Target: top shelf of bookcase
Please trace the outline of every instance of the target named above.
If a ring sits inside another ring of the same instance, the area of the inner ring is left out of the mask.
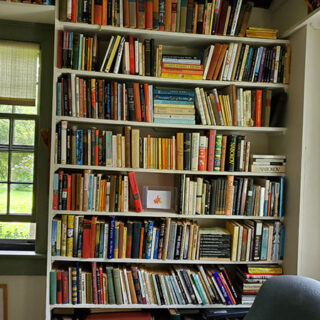
[[[25,22],[38,23],[54,24],[55,10],[55,6],[51,5],[43,5],[23,3],[12,2],[4,1],[0,1],[0,19],[7,20],[21,21]]]
[[[117,34],[126,36],[131,35],[137,37],[141,40],[148,39],[153,39],[164,44],[170,45],[181,46],[185,45],[200,46],[198,47],[206,46],[215,42],[227,43],[234,42],[244,43],[254,45],[284,45],[289,43],[289,40],[274,39],[256,38],[238,37],[228,36],[208,35],[188,33],[172,32],[151,30],[127,28],[122,27],[104,26],[82,23],[62,22],[56,19],[55,28],[61,30],[88,33],[98,33],[102,35],[106,35]]]

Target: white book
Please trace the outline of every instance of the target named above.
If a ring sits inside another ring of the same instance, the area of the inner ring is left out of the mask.
[[[240,163],[239,167],[240,171],[244,171],[243,164],[244,151],[246,150],[244,150],[245,144],[245,140],[241,140],[240,147]]]
[[[184,210],[183,214],[187,215],[189,210],[189,203],[188,199],[189,199],[190,181],[190,177],[186,177],[185,184],[185,195]]]
[[[223,79],[223,77],[225,70],[227,62],[227,59],[229,51],[228,49],[225,54],[222,67],[222,72],[221,70],[220,76],[218,80],[222,81]]]
[[[145,278],[145,272],[144,270],[140,270],[140,273],[141,279],[144,289],[146,301],[146,304],[151,304],[151,302],[148,290],[147,284]]]
[[[243,88],[238,89],[240,90],[240,96],[239,94],[240,98],[240,126],[242,126],[243,128],[244,124],[244,109],[243,94]]]
[[[226,58],[225,69],[223,71],[222,75],[223,75],[222,79],[224,80],[228,80],[227,79],[229,72],[231,62],[231,58],[233,53],[234,45],[234,43],[230,43],[229,46],[228,50],[226,54]]]
[[[117,167],[117,137],[116,135],[112,135],[112,164],[113,162],[112,167]]]
[[[109,223],[105,223],[104,226],[104,235],[103,252],[103,258],[105,259],[107,258],[108,248],[109,229]]]
[[[137,40],[134,41],[135,57],[135,72],[136,74],[140,74],[139,71],[139,61],[140,57],[139,54],[139,41]]]
[[[139,75],[143,76],[143,49],[142,42],[139,42],[138,45],[138,55],[139,71]]]
[[[123,15],[123,1],[121,0],[119,1],[120,3],[119,7],[120,6],[119,18],[120,22],[119,20],[119,26],[122,28],[124,26],[123,21],[124,20]]]
[[[112,36],[110,39],[105,55],[102,63],[100,68],[100,72],[103,72],[105,68],[106,61],[111,50],[112,44],[113,46],[114,38],[116,37]]]
[[[146,169],[147,169],[148,165],[148,139],[149,138],[145,137],[143,139],[143,168]]]
[[[67,20],[70,21],[71,21],[72,13],[72,0],[67,0]]]
[[[204,111],[206,122],[207,125],[211,125],[212,124],[211,121],[209,111],[208,112],[208,107],[206,101],[206,94],[203,88],[200,88],[200,90],[201,100]]]
[[[199,114],[200,114],[201,122],[204,126],[205,125],[207,124],[205,116],[204,109],[202,102],[200,90],[201,89],[197,87],[196,89],[195,87],[195,104]]]
[[[96,194],[97,180],[97,176],[94,176],[93,181],[92,196],[92,211],[96,211]]]
[[[149,108],[150,122],[154,122],[154,118],[153,105],[153,85],[148,85],[149,102]]]
[[[226,301],[218,285],[214,276],[210,276],[211,279],[213,284],[214,284],[214,286],[219,295],[220,299],[221,299],[222,303],[226,303]]]
[[[148,272],[147,272],[143,270],[143,276],[145,280],[147,288],[147,291],[149,299],[150,304],[156,304],[153,297],[151,286],[149,279],[149,275]]]
[[[154,254],[155,244],[156,236],[156,232],[158,228],[155,227],[153,230],[152,238],[151,251],[151,259],[154,259]]]
[[[125,41],[125,37],[122,37],[122,38],[120,42],[117,54],[116,63],[115,61],[114,71],[112,71],[116,74],[118,74],[121,60],[122,58],[124,46]],[[121,3],[123,2],[121,1],[120,1]]]
[[[274,81],[272,82],[277,83],[278,76],[279,66],[280,52],[281,48],[280,46],[276,46],[276,51],[275,66],[274,77]]]
[[[125,168],[125,136],[122,136],[121,139],[121,167],[124,168]]]
[[[74,116],[79,117],[80,115],[80,108],[79,91],[79,77],[76,77],[75,80],[75,94],[74,99],[72,96],[71,99],[74,100],[75,100],[76,107],[75,105],[76,115]]]
[[[247,245],[251,242],[247,242],[246,257],[246,261],[249,261],[250,257],[250,245]],[[252,228],[248,226],[247,228],[248,230],[247,235],[247,239],[251,239],[252,237]]]
[[[126,290],[128,294],[128,303],[131,304],[132,304],[131,296],[130,293],[130,289],[128,280],[126,268],[124,268],[123,271],[124,279]]]
[[[189,184],[189,193],[187,194],[188,196],[186,198],[186,202],[188,202],[188,211],[185,213],[188,215],[192,215],[193,213],[193,195],[194,185],[194,181],[190,181]]]
[[[123,66],[123,73],[125,74],[129,74],[130,72],[130,68],[129,51],[129,42],[126,41],[124,44],[124,50],[122,66]]]
[[[204,63],[205,67],[204,66],[203,80],[205,80],[208,72],[212,57],[214,48],[214,45],[210,45],[209,51],[207,56],[206,58],[206,62]]]
[[[239,16],[242,3],[242,0],[238,0],[237,3],[234,13],[234,16],[231,28],[230,35],[232,36],[236,35],[235,34],[236,29]]]
[[[124,212],[128,212],[129,198],[129,189],[128,176],[124,176],[123,178],[124,182]]]
[[[85,273],[81,273],[81,290],[82,288],[81,293],[81,303],[84,304],[86,303],[86,295],[87,291],[86,284],[86,275]]]
[[[265,191],[266,191],[265,187],[261,187],[260,192],[260,201],[259,216],[264,216],[264,207],[265,195]]]
[[[212,289],[210,285],[207,277],[203,268],[203,266],[201,266],[197,265],[198,268],[201,274],[207,288],[211,298],[214,298],[215,296]]]
[[[236,55],[238,48],[239,44],[238,43],[234,43],[233,50],[231,57],[231,59],[228,72],[226,79],[228,81],[232,80],[231,79],[232,74],[234,67],[234,66]]]
[[[141,270],[138,269],[138,278],[140,285],[142,298],[146,298],[146,294],[144,285],[143,284],[142,279]]]
[[[237,254],[237,261],[240,261],[241,259],[241,254],[242,248],[243,242],[242,244],[243,232],[243,227],[242,225],[237,223],[239,227],[238,243]]]
[[[199,149],[200,137],[200,133],[198,132],[193,132],[192,135],[192,139],[191,156],[192,154],[191,161],[191,170],[194,171],[198,171],[198,163]]]
[[[67,160],[67,128],[68,122],[66,121],[61,121],[61,164],[66,164]]]
[[[197,183],[198,182],[194,181],[193,194],[192,209],[192,213],[190,214],[195,215],[196,213],[196,205],[197,189]]]
[[[122,294],[123,302],[124,304],[128,304],[128,300],[126,288],[124,281],[123,270],[120,269],[120,282]]]

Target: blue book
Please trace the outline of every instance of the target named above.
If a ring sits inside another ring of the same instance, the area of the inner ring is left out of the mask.
[[[140,95],[141,109],[142,121],[146,121],[146,107],[145,103],[144,88],[143,84],[140,84]]]
[[[156,232],[155,241],[154,250],[154,254],[153,259],[157,259],[158,255],[159,238],[160,234],[160,229],[157,229]]]
[[[83,218],[80,217],[79,222],[79,226],[78,243],[77,252],[77,256],[80,257],[82,256],[82,252],[83,236]]]
[[[112,166],[113,161],[112,148],[112,131],[107,131],[105,132],[106,150],[106,166]]]
[[[247,60],[245,66],[244,72],[243,74],[243,78],[241,79],[244,79],[247,73],[249,68],[250,68],[251,62],[253,51],[253,47],[250,47]]]
[[[51,244],[51,250],[52,256],[56,256],[57,254],[56,249],[57,233],[57,227],[58,221],[56,220],[52,220],[52,227]]]
[[[194,98],[194,91],[190,90],[179,90],[161,89],[154,89],[153,91],[154,95],[160,94],[158,95],[181,96],[188,96]]]
[[[122,120],[122,84],[120,83],[118,83],[118,104],[117,102],[118,106],[117,108],[118,112],[118,120]]]
[[[79,262],[76,262],[76,279],[77,295],[77,304],[80,304],[80,296],[81,292],[80,288],[81,282],[81,270],[79,266]]]
[[[195,125],[195,120],[187,119],[173,119],[155,118],[154,116],[154,123],[171,124],[180,124],[191,125]]]
[[[194,102],[194,98],[189,96],[179,96],[168,95],[160,94],[157,94],[153,95],[153,98],[156,99],[168,101],[175,101],[192,102],[192,103]]]
[[[194,102],[192,101],[187,101],[171,100],[166,100],[161,98],[163,97],[158,97],[161,99],[154,99],[154,104],[171,104],[174,109],[175,105],[187,105],[194,106]]]
[[[93,176],[95,175],[91,174],[90,173],[89,184],[89,188],[88,203],[88,211],[91,211],[92,209],[92,198],[93,182]]]
[[[279,217],[282,217],[283,215],[283,201],[284,185],[284,177],[281,177],[280,180],[280,188],[279,205]]]
[[[262,234],[261,247],[260,260],[267,260],[268,242],[269,229],[268,226],[263,226]]]
[[[106,102],[105,106],[106,108],[105,112],[106,116],[106,119],[110,119],[111,117],[111,86],[110,82],[108,82],[105,84],[106,88]]]
[[[103,258],[103,253],[104,249],[103,244],[104,246],[104,232],[105,224],[103,224],[105,223],[101,224],[100,230],[99,241],[99,258]]]
[[[108,255],[108,259],[112,259],[114,256],[114,246],[115,228],[115,216],[111,216],[110,219],[109,236],[109,240]]]
[[[61,82],[57,82],[56,87],[57,102],[56,105],[56,114],[57,116],[61,116],[61,86],[62,86]]]
[[[148,224],[147,236],[146,241],[146,259],[151,259],[151,254],[152,242],[153,234],[154,222],[152,221],[151,220]]]
[[[253,81],[257,81],[256,79],[257,79],[259,75],[259,71],[262,57],[263,51],[263,47],[261,47],[263,46],[259,47],[258,52],[258,58],[256,67],[254,75],[254,79],[256,80]]]
[[[219,288],[225,299],[228,305],[232,305],[232,303],[230,299],[224,286],[223,285],[218,273],[216,272],[214,272],[213,275],[217,283]]]
[[[80,164],[83,165],[83,130],[80,130],[80,142],[79,140],[80,148]]]
[[[283,259],[284,255],[284,250],[285,234],[285,228],[286,227],[282,226],[280,237],[281,241],[280,239],[280,259]]]

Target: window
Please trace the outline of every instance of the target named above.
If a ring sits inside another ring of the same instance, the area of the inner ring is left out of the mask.
[[[0,68],[1,72],[0,83],[0,249],[7,249],[22,243],[31,243],[34,248],[35,232],[35,215],[34,208],[36,184],[35,168],[37,161],[37,149],[39,118],[39,103],[38,99],[40,66],[40,48],[39,44],[21,42],[5,41],[0,41]]]

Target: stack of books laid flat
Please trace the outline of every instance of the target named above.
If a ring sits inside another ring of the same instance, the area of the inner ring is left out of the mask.
[[[247,37],[256,38],[263,38],[276,39],[278,34],[278,30],[276,29],[261,28],[255,27],[249,27],[246,31],[246,35]]]
[[[251,170],[252,172],[263,173],[275,172],[276,173],[282,173],[286,172],[286,156],[284,155],[261,155],[253,154],[251,157]]]

